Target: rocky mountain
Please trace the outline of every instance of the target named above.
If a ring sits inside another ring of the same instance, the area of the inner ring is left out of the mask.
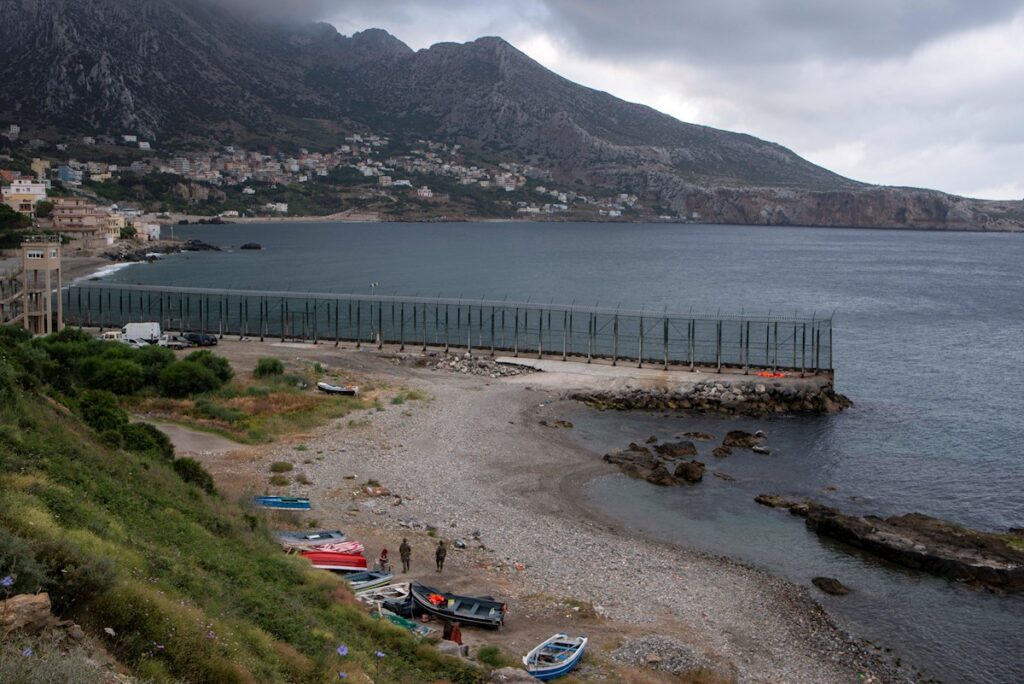
[[[329,25],[269,22],[209,0],[0,0],[0,123],[9,119],[32,129],[141,134],[168,146],[214,141],[312,145],[336,139],[339,131],[364,128],[407,139],[425,138],[459,143],[481,159],[526,162],[548,169],[559,183],[585,191],[594,188],[637,194],[649,203],[710,222],[755,224],[990,229],[1013,229],[1024,226],[1024,203],[973,200],[925,190],[873,186],[852,181],[806,161],[785,147],[749,136],[686,123],[559,77],[499,38],[484,38],[465,44],[441,44],[416,52],[382,30],[368,30],[346,38]]]

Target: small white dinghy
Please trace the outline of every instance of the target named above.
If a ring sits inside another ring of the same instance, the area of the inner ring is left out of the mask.
[[[399,601],[409,597],[409,582],[404,582],[357,591],[356,598],[365,603],[376,606],[379,603],[385,601]]]
[[[571,671],[583,657],[588,640],[584,635],[572,639],[566,634],[560,633],[554,635],[530,651],[523,659],[523,664],[530,675],[541,681],[546,681],[560,677]]]

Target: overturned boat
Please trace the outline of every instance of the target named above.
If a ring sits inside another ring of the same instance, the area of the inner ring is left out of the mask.
[[[523,659],[523,664],[530,675],[541,681],[545,681],[557,678],[566,674],[578,665],[584,654],[588,641],[587,637],[583,636],[571,638],[566,633],[559,633],[554,635],[540,644],[529,652]]]
[[[318,382],[317,387],[319,390],[328,394],[348,396],[355,396],[358,394],[359,390],[358,386],[350,384],[342,385],[335,385],[325,382]]]
[[[346,541],[346,536],[341,530],[323,530],[319,531],[279,531],[275,533],[275,537],[283,546],[293,548],[312,548]]]
[[[458,622],[462,624],[498,629],[503,623],[506,611],[506,605],[489,597],[469,597],[444,592],[413,582],[410,586],[410,595],[416,608],[437,618]]]
[[[340,553],[312,549],[298,551],[299,555],[310,561],[315,568],[333,571],[344,571],[361,572],[367,570],[367,561],[365,557],[359,554]]]
[[[410,586],[408,582],[402,582],[358,590],[356,596],[358,600],[369,605],[375,606],[384,602],[397,601],[403,601],[407,599],[409,595]]]
[[[382,587],[389,584],[393,578],[393,574],[389,572],[373,571],[365,571],[347,574],[343,577],[350,585],[353,591],[357,593]]]
[[[279,496],[257,496],[253,498],[254,505],[265,508],[289,510],[309,510],[311,507],[309,499],[305,497]]]

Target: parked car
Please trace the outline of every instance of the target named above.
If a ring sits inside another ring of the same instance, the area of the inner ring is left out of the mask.
[[[157,343],[160,339],[162,335],[160,324],[153,322],[148,322],[144,323],[130,323],[123,327],[121,331],[123,340],[139,341],[151,344]]]
[[[215,346],[218,344],[218,340],[215,335],[203,333],[190,332],[188,333],[184,333],[183,337],[191,343],[196,346],[204,347],[209,346]]]
[[[175,335],[163,335],[158,343],[160,346],[175,350],[180,350],[188,348],[192,346],[192,343],[184,337]]]

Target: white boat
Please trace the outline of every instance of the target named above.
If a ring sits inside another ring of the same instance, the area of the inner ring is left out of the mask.
[[[358,386],[349,384],[345,385],[335,385],[325,382],[317,382],[317,388],[321,391],[330,394],[350,396],[355,396],[358,394],[359,390]]]
[[[409,593],[409,582],[397,583],[379,587],[367,589],[357,592],[356,597],[359,600],[370,605],[376,605],[383,601],[402,600],[408,597]]]
[[[584,635],[572,639],[566,634],[560,633],[554,635],[530,651],[523,659],[523,663],[528,673],[537,679],[543,681],[554,679],[565,675],[575,667],[583,657],[588,640]]]

